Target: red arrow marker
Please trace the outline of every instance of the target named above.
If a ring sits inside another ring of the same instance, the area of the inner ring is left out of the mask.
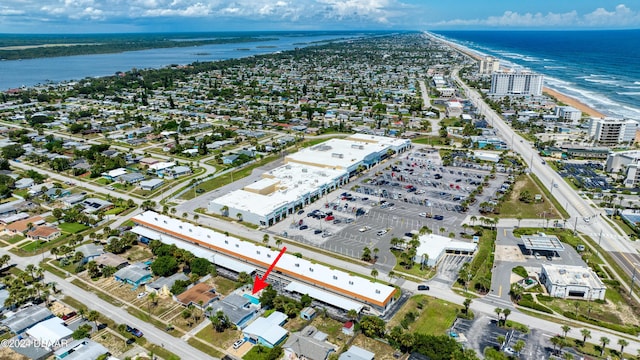
[[[268,284],[265,282],[267,278],[270,273],[274,268],[276,264],[285,252],[287,247],[283,247],[278,255],[274,261],[265,273],[263,277],[261,279],[260,277],[256,275],[252,292],[252,294],[254,294],[259,291],[267,287]]]

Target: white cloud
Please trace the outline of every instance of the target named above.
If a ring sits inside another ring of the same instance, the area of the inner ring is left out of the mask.
[[[437,22],[428,25],[440,27],[445,26],[470,26],[493,27],[517,27],[534,28],[538,27],[553,28],[565,28],[576,27],[597,28],[606,27],[615,28],[640,25],[640,13],[634,11],[623,4],[619,4],[613,11],[608,11],[603,8],[599,8],[590,13],[580,15],[576,10],[563,13],[557,13],[549,12],[545,14],[541,13],[522,13],[511,11],[506,11],[500,16],[492,16],[482,19],[456,19]]]

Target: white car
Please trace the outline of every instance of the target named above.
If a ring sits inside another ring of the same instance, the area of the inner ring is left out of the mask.
[[[241,339],[234,342],[233,347],[233,349],[237,349],[243,345],[245,341],[245,339]]]
[[[139,293],[137,296],[138,300],[139,299],[147,295],[147,292],[141,292],[143,293]]]
[[[382,236],[384,235],[389,231],[385,230],[381,230],[376,233],[377,236]]]
[[[427,213],[426,212],[422,212],[418,214],[420,217],[427,217]]]
[[[369,226],[365,226],[361,228],[357,231],[361,232],[365,232],[371,229],[371,227]]]

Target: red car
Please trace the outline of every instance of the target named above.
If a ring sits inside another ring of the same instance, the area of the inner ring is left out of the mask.
[[[67,320],[77,315],[78,314],[74,311],[71,312],[62,316],[63,321],[64,320]]]
[[[331,221],[335,219],[334,216],[330,215],[326,217],[325,220],[326,221]]]

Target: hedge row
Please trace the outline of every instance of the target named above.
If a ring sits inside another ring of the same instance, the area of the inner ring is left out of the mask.
[[[616,324],[605,322],[595,319],[589,318],[581,314],[577,316],[572,312],[567,311],[562,314],[566,317],[575,320],[577,320],[588,323],[598,326],[625,333],[636,336],[640,333],[640,326],[628,326]]]

